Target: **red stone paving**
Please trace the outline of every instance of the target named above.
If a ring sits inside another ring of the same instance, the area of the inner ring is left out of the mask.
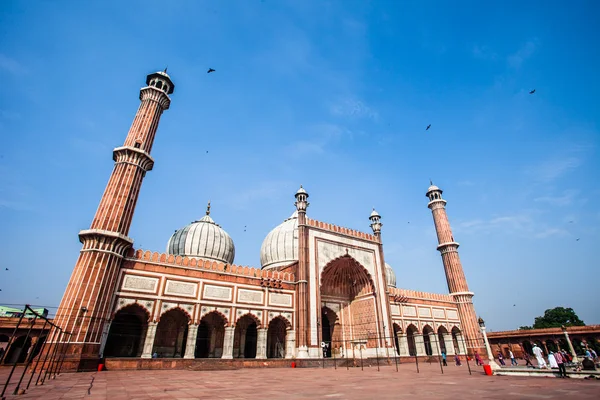
[[[188,371],[184,370],[136,371],[109,371],[85,373],[64,373],[42,386],[33,387],[25,394],[13,398],[54,400],[61,399],[109,399],[113,400],[170,399],[186,400],[197,399],[358,399],[395,399],[415,396],[419,399],[579,399],[600,399],[600,381],[593,381],[573,379],[484,376],[480,369],[474,369],[470,376],[466,367],[448,366],[442,376],[438,364],[420,364],[420,373],[416,372],[414,364],[401,364],[397,373],[394,366],[385,366],[378,372],[376,367],[346,369],[321,368],[249,369],[221,371]],[[0,372],[0,378],[7,377],[8,371],[3,368]]]

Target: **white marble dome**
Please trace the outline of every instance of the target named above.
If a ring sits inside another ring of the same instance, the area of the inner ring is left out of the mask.
[[[396,277],[394,272],[391,266],[387,263],[385,263],[385,273],[387,286],[396,288]]]
[[[229,235],[217,224],[212,219],[207,210],[207,215],[200,219],[176,231],[169,240],[167,246],[167,253],[176,255],[217,261],[229,264],[233,263],[235,255],[235,249],[233,241]]]
[[[263,269],[276,268],[290,264],[298,260],[298,214],[296,210],[292,215],[281,224],[275,228],[267,235],[262,244],[260,252],[260,261]]]

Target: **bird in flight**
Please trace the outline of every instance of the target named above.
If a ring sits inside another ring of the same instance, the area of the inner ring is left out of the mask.
[[[534,89],[530,91],[529,94],[534,94],[536,90],[537,89]]]
[[[6,271],[10,270],[8,269],[10,268],[5,268]]]
[[[430,123],[426,128],[426,131],[430,129],[431,125]]]
[[[207,72],[208,73],[215,72],[215,70],[211,68],[209,68]]]
[[[577,238],[576,241],[579,241],[580,239],[581,238]]]

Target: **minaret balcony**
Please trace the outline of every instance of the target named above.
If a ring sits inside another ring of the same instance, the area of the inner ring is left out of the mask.
[[[152,170],[154,163],[153,158],[145,151],[141,149],[135,147],[127,146],[124,146],[113,149],[113,160],[117,163],[126,163],[134,165],[140,168],[145,172]]]

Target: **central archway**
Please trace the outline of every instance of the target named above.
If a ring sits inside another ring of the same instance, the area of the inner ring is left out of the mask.
[[[239,318],[235,326],[234,335],[234,339],[233,358],[256,358],[257,350],[257,332],[259,321],[253,315],[247,314]]]
[[[153,353],[157,353],[158,357],[173,358],[182,358],[185,353],[186,344],[188,331],[189,317],[181,308],[175,308],[166,312],[162,315],[158,324],[153,349]]]
[[[321,311],[320,319],[321,327],[320,331],[321,341],[329,344],[324,357],[330,357],[332,348],[345,347],[351,347],[351,341],[365,341],[370,348],[378,346],[378,337],[377,315],[375,294],[375,286],[372,278],[368,271],[350,255],[344,255],[329,262],[323,269],[320,277]]]
[[[225,328],[226,322],[222,314],[215,311],[212,311],[204,316],[201,320],[198,329],[195,352],[195,358],[221,358],[223,353]]]
[[[121,309],[117,312],[112,320],[104,352],[104,357],[140,357],[143,349],[143,340],[146,334],[148,317],[148,312],[143,308],[136,304],[132,304]]]

